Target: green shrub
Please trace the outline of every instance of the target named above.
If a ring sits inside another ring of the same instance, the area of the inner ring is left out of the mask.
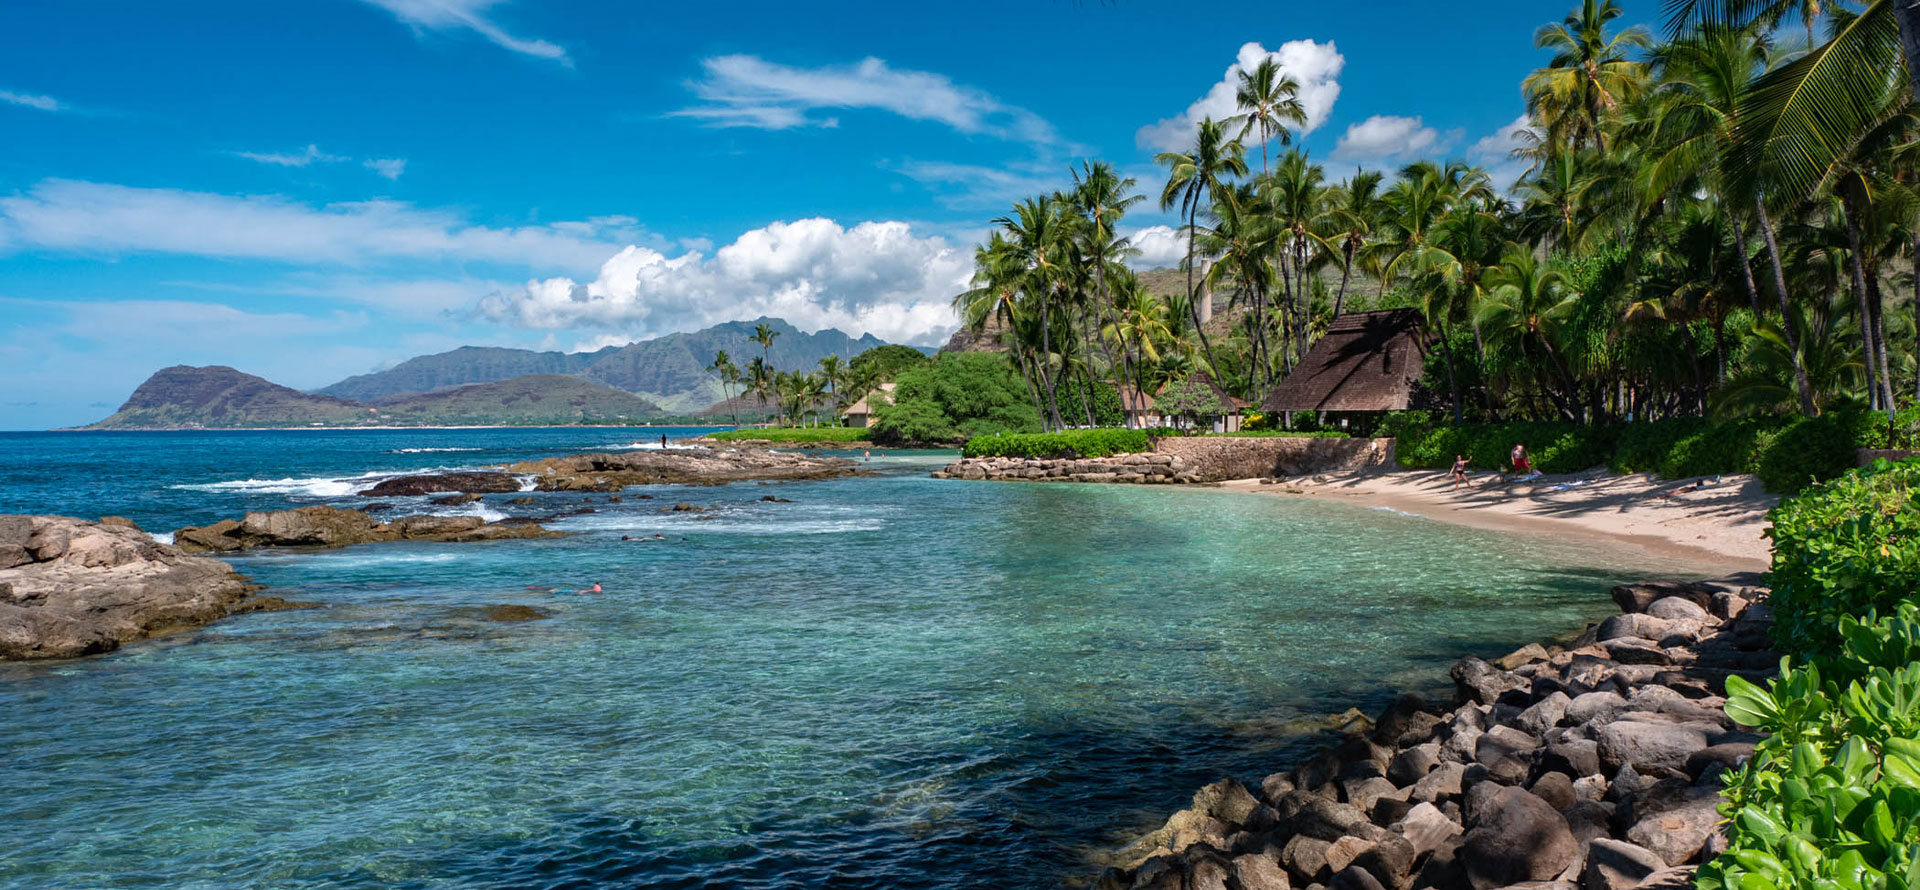
[[[1128,453],[1151,451],[1151,439],[1145,431],[1103,428],[1034,434],[1005,434],[984,436],[970,439],[963,450],[963,457],[1093,458]]]
[[[1884,419],[1880,415],[1859,411],[1835,411],[1810,419],[1797,419],[1782,429],[1761,456],[1757,472],[1767,489],[1784,495],[1798,492],[1811,482],[1835,477],[1856,465],[1857,448],[1877,447],[1885,441]]]
[[[1727,852],[1699,869],[1696,885],[1704,890],[1765,890],[1769,888],[1878,888],[1911,890],[1920,880],[1920,720],[1920,610],[1905,602],[1886,620],[1843,618],[1838,629],[1846,642],[1838,654],[1823,660],[1828,668],[1783,659],[1780,677],[1763,690],[1735,675],[1727,677],[1727,713],[1738,722],[1767,732],[1749,762],[1726,778]]]
[[[1735,675],[1727,678],[1727,715],[1767,734],[1750,761],[1726,781],[1728,851],[1699,870],[1698,886],[1707,890],[1766,890],[1770,888],[1878,888],[1912,890],[1920,885],[1920,640],[1920,465],[1919,461],[1882,462],[1809,488],[1772,511],[1774,551],[1771,579],[1776,641],[1786,653],[1779,677],[1764,690]]]
[[[1350,438],[1346,432],[1335,429],[1319,429],[1317,430],[1244,430],[1222,433],[1202,432],[1201,437],[1232,438]]]
[[[720,432],[709,434],[708,438],[725,441],[765,440],[783,442],[812,443],[845,442],[849,443],[869,441],[869,430],[862,428],[832,427],[799,428],[786,427],[782,428],[752,428]]]
[[[871,436],[875,443],[893,446],[909,443],[948,443],[1004,432],[1038,432],[1042,423],[1032,404],[1031,395],[1006,356],[988,353],[952,353],[912,366],[900,374],[894,394],[894,404],[878,407]]]
[[[1837,642],[1834,629],[1841,617],[1889,612],[1898,602],[1920,594],[1920,472],[1920,459],[1898,463],[1880,462],[1866,470],[1848,473],[1783,502],[1769,514],[1774,551],[1771,579],[1777,641],[1790,653],[1819,652]]]

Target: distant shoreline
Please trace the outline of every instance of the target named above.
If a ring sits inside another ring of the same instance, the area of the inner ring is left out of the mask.
[[[436,430],[523,429],[595,429],[618,430],[673,429],[740,429],[726,424],[663,424],[644,425],[556,424],[427,425],[282,426],[266,427],[211,427],[191,426],[169,427],[122,427],[106,428],[76,427],[41,430],[12,430],[3,432],[26,433],[70,433],[225,432],[256,432]]]

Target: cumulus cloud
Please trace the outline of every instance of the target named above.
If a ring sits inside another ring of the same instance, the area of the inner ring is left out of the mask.
[[[1252,72],[1264,59],[1273,58],[1283,74],[1293,77],[1301,85],[1297,95],[1307,119],[1298,136],[1313,131],[1326,121],[1340,93],[1339,76],[1344,66],[1344,59],[1333,42],[1319,43],[1312,40],[1293,40],[1270,52],[1257,42],[1246,43],[1239,50],[1235,61],[1209,90],[1180,114],[1141,128],[1135,136],[1141,148],[1160,150],[1182,150],[1191,144],[1195,127],[1204,118],[1222,120],[1239,113],[1235,100],[1239,72]]]
[[[403,173],[408,162],[404,159],[366,159],[362,165],[388,180],[397,180]]]
[[[1128,236],[1130,244],[1139,254],[1129,260],[1129,265],[1138,269],[1151,269],[1177,266],[1186,257],[1187,239],[1183,230],[1164,225],[1155,225],[1136,230]]]
[[[396,18],[412,27],[416,32],[464,30],[471,31],[501,47],[514,52],[555,61],[571,67],[571,61],[564,47],[542,39],[518,37],[510,33],[484,14],[489,8],[502,4],[503,0],[363,0],[393,14]]]
[[[649,238],[625,217],[507,228],[473,225],[451,212],[423,209],[404,202],[381,200],[315,206],[276,196],[236,196],[162,188],[143,188],[50,178],[20,194],[0,199],[0,247],[29,248],[96,254],[163,253],[242,259],[263,259],[299,264],[361,265],[395,259],[431,259],[518,264],[538,268],[591,269],[621,244]]]
[[[71,111],[72,107],[48,95],[32,94],[0,89],[0,103],[4,103],[49,112]]]
[[[838,118],[813,114],[822,110],[877,109],[917,120],[941,123],[963,133],[1038,143],[1051,143],[1057,138],[1051,126],[1032,112],[1005,103],[980,90],[958,84],[941,74],[893,68],[881,59],[869,57],[853,65],[801,68],[768,61],[755,56],[734,54],[703,59],[704,76],[688,85],[704,103],[671,114],[696,119],[711,126],[774,129],[838,126]]]
[[[724,321],[766,315],[781,317],[806,330],[834,327],[856,334],[869,333],[891,341],[930,344],[946,337],[956,322],[950,299],[967,286],[972,271],[971,256],[941,238],[917,236],[903,221],[864,222],[849,228],[825,218],[775,223],[746,232],[710,256],[692,250],[673,257],[645,247],[628,246],[605,261],[596,280],[582,283],[565,277],[529,281],[523,288],[487,295],[476,308],[481,317],[532,329],[609,328],[633,338],[704,327]]]
[[[1331,156],[1336,161],[1385,163],[1410,160],[1446,151],[1455,140],[1422,123],[1422,118],[1385,115],[1375,115],[1350,126],[1340,138]]]

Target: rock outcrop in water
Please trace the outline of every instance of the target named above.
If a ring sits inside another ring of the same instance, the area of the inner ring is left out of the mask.
[[[722,451],[692,452],[637,451],[618,454],[585,454],[519,463],[505,467],[513,474],[534,476],[537,490],[598,492],[617,491],[631,485],[659,484],[714,485],[756,480],[806,480],[831,478],[856,473],[857,463],[846,459],[795,454],[768,450],[743,448]]]
[[[221,560],[194,556],[156,541],[122,518],[92,522],[61,516],[0,515],[0,660],[69,658],[111,651],[128,642],[176,630],[197,627],[234,613],[286,607],[279,599],[250,597],[258,587]]]
[[[1756,740],[1723,713],[1726,678],[1736,675],[1756,681],[1772,676],[1779,656],[1768,649],[1767,591],[1740,577],[1725,582],[1624,584],[1613,592],[1625,613],[1589,630],[1565,650],[1531,645],[1491,663],[1470,656],[1454,666],[1455,705],[1437,712],[1413,695],[1394,703],[1365,733],[1352,734],[1330,752],[1291,771],[1268,776],[1256,790],[1226,778],[1197,792],[1191,806],[1125,850],[1098,881],[1099,889],[1284,890],[1294,886],[1332,890],[1519,890],[1614,890],[1691,885],[1691,869],[1725,849],[1717,811],[1723,774],[1751,756]]]
[[[462,471],[454,472],[403,476],[384,480],[357,494],[363,497],[390,497],[448,493],[476,494],[517,492],[522,489],[519,479],[508,473],[493,471]]]
[[[274,547],[341,547],[356,544],[401,540],[422,540],[454,542],[553,537],[563,534],[545,529],[536,523],[507,521],[491,523],[474,516],[411,515],[382,522],[361,511],[322,506],[310,506],[287,510],[249,513],[241,520],[226,520],[203,527],[185,527],[174,533],[175,545],[188,553],[223,552]]]

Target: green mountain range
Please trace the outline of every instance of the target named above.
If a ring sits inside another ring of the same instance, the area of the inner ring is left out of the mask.
[[[115,414],[85,429],[139,429],[382,426],[433,426],[618,424],[662,416],[662,408],[644,398],[582,379],[561,375],[530,375],[394,399],[376,405],[330,396],[305,393],[224,366],[200,367],[178,366],[161,370],[144,382]]]
[[[318,394],[380,405],[397,398],[464,385],[491,382],[529,375],[570,375],[644,397],[671,413],[694,414],[723,399],[720,382],[707,369],[718,350],[725,350],[740,367],[764,352],[748,338],[764,322],[780,334],[768,352],[769,363],[777,370],[814,370],[822,358],[834,354],[846,359],[886,343],[870,335],[855,338],[833,328],[805,334],[781,319],[765,318],[730,322],[692,333],[679,333],[589,353],[565,353],[489,347],[463,347],[452,351],[409,359],[388,370],[352,377],[318,390]]]

